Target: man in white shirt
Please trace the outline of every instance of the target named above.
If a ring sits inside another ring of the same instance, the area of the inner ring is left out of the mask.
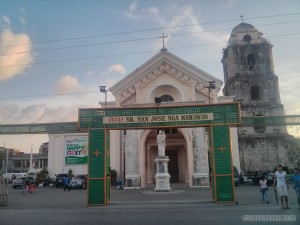
[[[280,165],[277,166],[277,170],[275,173],[275,179],[274,186],[277,186],[277,190],[280,196],[282,209],[290,209],[290,207],[288,205],[288,186],[287,181],[286,172],[282,170],[282,166]],[[284,206],[284,201],[285,199],[286,207],[284,207]]]

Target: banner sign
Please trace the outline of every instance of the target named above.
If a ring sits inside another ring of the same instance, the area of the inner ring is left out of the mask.
[[[88,136],[68,136],[70,137],[65,137],[65,164],[87,164],[88,162]]]
[[[167,122],[192,121],[196,121],[213,120],[213,113],[200,113],[198,114],[183,114],[163,115],[157,115],[137,116],[115,116],[103,117],[103,124],[112,124],[116,123],[120,124],[125,123],[123,124],[130,123],[145,123],[150,122],[148,123],[159,122]]]

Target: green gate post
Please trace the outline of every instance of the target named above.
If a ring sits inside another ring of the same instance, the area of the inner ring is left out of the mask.
[[[107,185],[109,176],[107,176],[109,171],[108,169],[109,167],[109,155],[105,149],[106,144],[105,143],[105,137],[107,136],[104,129],[89,129],[89,153],[88,174],[89,172],[88,181],[88,206],[99,205],[106,205],[110,198],[110,190]]]
[[[219,126],[213,125],[211,130],[212,134],[211,136],[212,140],[212,154],[211,158],[212,174],[211,179],[212,191],[212,195],[214,199],[215,203],[235,203],[235,196],[233,176],[233,172],[232,157],[230,141],[230,127],[225,125],[223,126]]]
[[[106,169],[106,195],[105,193],[106,199],[106,203],[110,203],[111,191],[111,176],[110,159],[110,134],[109,130],[105,130],[105,141],[106,139],[105,146],[105,153],[106,151],[105,157],[106,161],[105,165]]]

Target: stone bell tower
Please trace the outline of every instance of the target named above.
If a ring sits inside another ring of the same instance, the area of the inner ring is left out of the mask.
[[[235,96],[235,101],[239,101],[241,105],[242,116],[277,116],[284,115],[284,108],[281,102],[278,82],[278,78],[275,74],[274,69],[272,51],[272,44],[263,38],[263,34],[252,25],[242,22],[233,29],[226,47],[223,52],[223,56],[222,60],[224,73],[224,81],[225,85],[223,91],[224,96]],[[260,126],[254,127],[243,127],[238,129],[240,157],[242,171],[250,171],[272,169],[278,164],[288,165],[287,149],[285,147],[285,139],[287,135],[286,127]]]

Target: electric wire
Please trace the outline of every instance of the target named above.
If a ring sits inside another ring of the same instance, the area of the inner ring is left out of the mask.
[[[0,68],[6,67],[25,66],[53,63],[66,62],[72,61],[87,60],[101,58],[115,57],[122,56],[134,55],[141,54],[150,53],[154,53],[158,51],[156,50],[144,50],[146,51],[141,51],[125,53],[114,54],[106,55],[95,56],[85,57],[74,58],[55,60],[43,61],[37,62],[20,64],[8,65],[0,65]],[[227,41],[223,41],[223,42],[210,43],[204,44],[200,44],[189,46],[183,46],[179,47],[169,48],[170,50],[179,49],[189,48],[196,47],[200,47],[214,45],[227,43]],[[265,38],[275,37],[290,36],[299,35],[300,33],[293,33],[291,34],[282,34],[278,35],[268,36]]]
[[[0,57],[10,55],[21,54],[37,52],[50,51],[75,48],[83,47],[87,47],[103,45],[116,44],[123,43],[140,41],[157,39],[159,37],[146,37],[144,38],[132,39],[116,41],[112,41],[99,43],[87,44],[76,45],[59,47],[50,48],[25,51],[13,53],[4,54],[0,54]],[[232,27],[228,28],[226,28],[210,30],[205,31],[193,32],[177,34],[168,34],[168,36],[173,37],[177,37],[181,36],[197,34],[222,31],[228,30],[232,30],[234,28]],[[295,21],[290,21],[274,23],[262,24],[256,25],[252,25],[255,27],[266,26],[282,24],[288,24],[298,22],[300,22],[299,20]]]
[[[145,32],[149,31],[162,30],[178,28],[182,27],[197,26],[206,24],[213,24],[238,21],[241,19],[232,19],[228,20],[218,21],[208,22],[198,23],[185,25],[181,25],[168,27],[152,28],[139,30],[128,31],[112,33],[93,35],[77,37],[65,38],[52,40],[40,41],[30,43],[31,45],[33,44],[37,44],[54,42],[67,41],[81,39],[97,37],[112,36],[128,34]],[[273,15],[267,16],[255,17],[251,17],[247,18],[247,20],[251,20],[263,18],[269,18],[287,16],[295,15],[299,15],[300,13],[300,12],[296,12],[294,13],[290,13]],[[19,45],[14,45],[0,46],[0,48],[12,47],[16,46],[25,45],[30,45],[28,44],[17,44]]]

